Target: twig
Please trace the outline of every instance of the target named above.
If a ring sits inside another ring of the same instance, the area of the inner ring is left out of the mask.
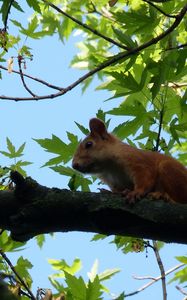
[[[24,73],[22,71],[22,74],[23,76],[35,81],[36,81],[42,84],[47,86],[47,87],[61,91],[63,90],[63,88],[49,83],[43,80],[32,76]],[[4,67],[5,66],[0,65],[0,69],[2,69],[8,71],[8,68]],[[20,72],[15,70],[12,70],[11,73],[19,74],[20,76]]]
[[[11,269],[12,271],[16,276],[20,282],[24,287],[26,289],[32,300],[36,300],[36,299],[32,292],[24,281],[20,276],[16,270],[15,269],[11,262],[6,255],[2,250],[3,249],[0,249],[0,253],[3,258],[7,263]]]
[[[161,279],[161,276],[159,276],[155,278],[146,284],[135,291],[130,293],[126,294],[125,295],[126,298],[132,296],[133,296],[141,292]],[[184,266],[186,264],[182,263],[172,268],[165,272],[165,276],[166,276],[180,268]]]
[[[187,86],[187,82],[181,83],[172,82],[168,82],[168,87],[170,87],[174,89],[178,89],[179,87],[179,89]]]
[[[81,77],[76,81],[65,88],[60,92],[55,94],[39,96],[37,97],[15,97],[0,95],[0,99],[6,100],[23,101],[36,100],[53,99],[59,97],[63,95],[77,86],[88,78],[109,66],[113,64],[117,63],[121,60],[130,56],[136,54],[152,45],[157,43],[172,32],[180,23],[182,20],[187,10],[187,3],[181,10],[179,14],[176,17],[176,18],[174,22],[167,30],[156,37],[141,45],[128,51],[123,51],[102,63],[94,69],[90,71]]]
[[[175,18],[178,16],[174,15],[171,15],[166,13],[152,2],[148,0],[142,0],[147,3],[156,9],[164,15],[170,18]]]
[[[74,22],[85,29],[91,32],[95,35],[96,35],[117,46],[123,49],[128,50],[129,50],[129,47],[125,46],[114,40],[104,35],[95,29],[94,29],[90,27],[84,23],[83,23],[77,19],[70,15],[66,12],[61,9],[52,3],[48,1],[44,0],[42,0],[43,2],[47,4],[51,7],[55,9],[57,11],[73,21]]]
[[[187,296],[187,291],[185,291],[185,290],[178,286],[176,286],[176,289],[180,291],[183,295]]]
[[[163,300],[167,300],[167,296],[166,281],[166,275],[164,267],[160,256],[158,248],[157,243],[156,241],[153,241],[154,251],[157,262],[160,270],[162,283],[163,299]]]
[[[91,4],[93,8],[93,11],[90,12],[94,13],[98,14],[98,15],[106,18],[111,21],[114,21],[114,18],[112,18],[112,14],[107,10],[105,8],[101,8],[101,9],[103,12],[98,11],[94,3],[93,2],[92,0],[91,3]]]
[[[137,280],[145,280],[150,279],[148,280],[156,281],[155,277],[149,276],[139,276],[133,275],[133,278]]]
[[[37,97],[28,87],[25,82],[22,70],[22,66],[21,65],[23,62],[23,58],[22,56],[18,56],[18,63],[20,76],[22,81],[23,85],[25,88],[34,98]]]
[[[167,48],[162,51],[176,50],[182,48],[187,47],[187,43],[182,44],[177,46]]]
[[[161,134],[163,122],[164,110],[164,104],[160,112],[159,121],[159,125],[157,137],[156,142],[156,144],[154,148],[154,151],[158,151],[159,147]]]

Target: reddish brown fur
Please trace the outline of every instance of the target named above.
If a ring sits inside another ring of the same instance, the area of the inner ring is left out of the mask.
[[[80,144],[74,156],[72,166],[81,172],[86,173],[95,174],[108,185],[113,192],[121,192],[125,194],[129,201],[133,201],[146,195],[156,199],[163,197],[168,200],[183,203],[187,203],[187,170],[183,165],[173,158],[157,152],[145,151],[130,146],[122,142],[116,137],[108,133],[103,122],[100,120],[95,118],[90,120],[90,134]],[[89,141],[93,144],[90,146],[86,146]]]

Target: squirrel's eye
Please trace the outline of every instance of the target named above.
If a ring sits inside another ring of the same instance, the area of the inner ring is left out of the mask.
[[[87,141],[89,142],[86,142],[85,147],[87,149],[91,147],[92,147],[93,143],[91,141]]]

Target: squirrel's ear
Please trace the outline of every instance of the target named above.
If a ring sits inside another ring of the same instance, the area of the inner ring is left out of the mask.
[[[89,123],[90,131],[92,135],[102,136],[100,137],[105,138],[106,138],[108,133],[107,134],[107,130],[105,126],[104,122],[99,119],[95,118],[92,118]]]

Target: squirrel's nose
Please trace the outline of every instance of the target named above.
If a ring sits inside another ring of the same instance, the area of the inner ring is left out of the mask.
[[[79,167],[79,163],[75,162],[73,162],[72,165],[73,169],[79,170],[80,166]]]

